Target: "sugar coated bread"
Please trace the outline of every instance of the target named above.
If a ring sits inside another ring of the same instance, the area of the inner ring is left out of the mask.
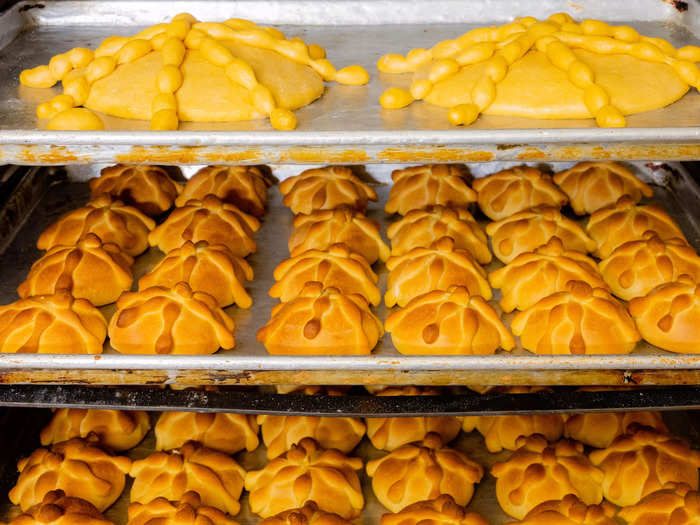
[[[195,243],[202,240],[206,241],[211,245],[222,244],[228,247],[234,255],[244,257],[257,251],[257,246],[253,239],[253,233],[259,229],[260,223],[256,218],[243,212],[234,206],[223,202],[213,195],[208,195],[202,200],[190,200],[182,207],[175,208],[165,221],[153,230],[148,237],[149,244],[157,247],[165,253],[180,247],[187,241]]]
[[[307,282],[314,281],[322,283],[324,288],[336,288],[343,294],[357,294],[362,296],[370,303],[376,306],[381,302],[381,294],[377,286],[378,277],[364,257],[351,251],[346,244],[333,244],[325,250],[309,250],[281,262],[274,270],[273,276],[276,281],[269,291],[270,296],[278,298],[283,302],[288,302],[297,297]]]
[[[618,512],[618,516],[630,525],[693,525],[700,522],[700,493],[696,490],[691,490],[689,486],[684,484],[669,483],[661,490],[652,493],[646,496],[637,504],[625,507]]]
[[[233,254],[229,248],[222,244],[211,245],[206,241],[193,242],[185,241],[181,247],[170,250],[161,261],[139,280],[139,286],[141,290],[155,286],[171,288],[179,282],[186,282],[192,290],[204,292],[215,298],[219,306],[223,307],[234,304],[242,308],[249,308],[252,304],[252,299],[244,287],[246,282],[253,279],[253,269],[246,260]]]
[[[594,288],[603,288],[607,287],[598,272],[596,262],[585,254],[581,252],[566,250],[560,239],[553,236],[547,243],[530,252],[522,253],[505,266],[489,273],[488,277],[492,287],[501,289],[502,299],[498,302],[504,312],[510,312],[515,309],[524,310],[531,307],[541,299],[557,292],[564,291],[570,281],[582,281]]]
[[[263,343],[270,354],[309,355],[369,355],[383,333],[382,324],[372,312],[367,302],[362,296],[354,294],[345,295],[334,288],[323,288],[322,284],[317,282],[308,282],[296,298],[286,303],[280,303],[272,309],[270,321],[257,332],[257,340]]]
[[[107,333],[107,324],[100,311],[85,299],[74,299],[67,290],[60,290],[51,295],[31,296],[0,307],[0,353],[44,353],[67,354],[101,354]]]
[[[468,251],[456,249],[454,241],[448,237],[443,237],[425,248],[415,248],[403,255],[390,257],[386,262],[389,273],[385,301],[386,307],[404,306],[417,296],[435,290],[447,290],[454,286],[464,286],[471,295],[478,295],[489,301],[492,297],[492,291],[486,277],[486,273]]]
[[[663,240],[652,232],[646,232],[640,240],[631,241],[620,246],[598,264],[600,273],[614,295],[626,300],[644,296],[660,285],[676,281],[685,274],[696,282],[700,281],[700,256],[681,239],[673,239]]]
[[[385,209],[387,213],[405,215],[412,210],[421,209],[431,205],[439,205],[454,208],[466,207],[477,200],[477,193],[468,186],[470,177],[467,169],[464,165],[456,164],[430,164],[395,170],[392,174],[393,183]]]
[[[641,499],[651,493],[662,489],[668,482],[685,483],[693,490],[698,490],[698,468],[700,468],[700,452],[690,449],[687,442],[654,429],[633,424],[628,428],[626,433],[617,437],[607,448],[591,452],[589,456],[592,463],[600,468],[604,473],[602,484],[603,494],[607,500],[621,507],[637,504]]]
[[[166,411],[160,415],[155,427],[156,450],[169,450],[178,449],[190,440],[198,442],[208,448],[228,454],[234,454],[242,450],[254,451],[259,445],[258,430],[258,425],[254,416],[250,415],[227,413],[183,412]]]
[[[63,490],[52,490],[45,495],[40,503],[30,508],[10,521],[10,525],[113,525],[111,521],[107,520],[95,506],[86,500],[75,497],[68,497]]]
[[[366,427],[362,420],[353,418],[343,417],[284,416],[266,415],[257,415],[257,422],[260,426],[263,440],[267,449],[267,456],[269,460],[281,455],[305,438],[313,438],[322,449],[336,449],[345,454],[350,453],[359,443],[365,435]]]
[[[110,343],[118,352],[132,354],[214,354],[219,348],[230,349],[234,347],[234,322],[218,305],[215,298],[203,292],[193,291],[185,282],[175,284],[174,288],[152,287],[136,292],[129,292],[122,295],[117,303],[117,310],[110,320],[109,329]]]
[[[593,465],[584,454],[583,445],[574,441],[562,440],[550,445],[543,436],[534,435],[526,438],[521,437],[518,441],[519,448],[506,461],[494,464],[490,473],[497,478],[496,487],[496,494],[499,505],[508,515],[521,520],[536,506],[546,501],[562,499],[568,494],[573,494],[588,505],[600,504],[604,496],[601,486],[604,476],[602,471]]]
[[[417,502],[408,506],[396,513],[384,514],[381,519],[380,525],[484,525],[488,525],[487,521],[477,513],[466,511],[464,507],[455,503],[454,499],[450,495],[444,494],[431,500]]]
[[[696,46],[689,46],[676,50],[667,40],[645,37],[629,26],[614,26],[599,20],[587,19],[577,23],[568,13],[556,13],[540,20],[532,16],[518,17],[498,26],[472,27],[465,34],[453,33],[453,38],[439,42],[427,49],[415,48],[404,54],[390,53],[381,57],[377,63],[378,70],[385,73],[413,73],[410,88],[405,77],[400,81],[407,89],[392,86],[379,97],[380,104],[386,109],[400,109],[418,100],[445,108],[448,121],[454,125],[471,125],[481,114],[540,119],[594,119],[597,125],[603,127],[621,127],[626,125],[625,115],[659,109],[680,99],[696,81],[696,77],[688,74],[684,63],[673,61],[676,56],[695,63],[700,56]],[[409,118],[410,112],[397,118]],[[588,127],[593,123],[579,123]],[[538,126],[534,123],[522,127]]]
[[[682,353],[700,353],[700,284],[688,275],[681,275],[678,280],[658,286],[645,296],[633,299],[628,303],[628,308],[643,338],[652,344],[666,350]]]
[[[144,252],[148,247],[148,234],[155,226],[155,222],[135,208],[124,204],[108,195],[103,194],[97,197],[81,208],[68,212],[46,229],[40,236],[37,242],[37,249],[46,250],[58,245],[73,245],[90,233],[97,235],[103,243],[113,243],[120,247],[122,251],[131,256],[135,256]]]
[[[133,258],[122,251],[116,244],[108,243],[103,244],[97,235],[90,233],[74,245],[70,246],[56,245],[33,264],[26,279],[17,289],[18,295],[23,298],[30,296],[52,294],[61,289],[68,289],[73,297],[86,299],[96,306],[102,306],[116,301],[122,292],[127,291],[131,288],[133,277],[130,267],[133,263]]]
[[[603,502],[599,505],[587,505],[574,495],[570,494],[561,499],[543,502],[531,510],[523,520],[508,525],[619,525],[614,518],[615,508],[607,502]]]
[[[378,197],[374,189],[354,175],[350,168],[342,166],[329,166],[305,170],[301,174],[286,179],[279,184],[279,191],[284,196],[283,204],[289,207],[294,214],[307,214],[320,210],[329,210],[344,206],[361,211],[365,211],[368,201],[377,201]]]
[[[519,166],[508,169],[505,169],[485,177],[474,179],[472,187],[478,194],[478,204],[483,213],[492,220],[501,220],[514,214],[537,206],[544,205],[560,208],[568,202],[568,197],[553,184],[552,177],[533,167]]]
[[[623,196],[627,196],[632,202],[637,203],[644,197],[648,198],[653,196],[653,190],[622,165],[613,162],[600,161],[596,162],[581,162],[569,169],[556,173],[553,178],[554,182],[568,197],[572,208],[577,215],[591,214],[601,209],[614,204]]]
[[[659,412],[643,411],[632,411],[630,412],[596,412],[572,414],[566,420],[564,429],[565,437],[577,440],[587,445],[598,448],[608,448],[614,439],[626,432],[628,427],[634,423],[653,428],[663,433],[668,431]]]
[[[148,413],[143,411],[62,408],[55,411],[51,422],[42,429],[40,436],[42,445],[45,446],[61,442],[76,437],[86,438],[92,433],[98,437],[100,444],[110,449],[119,451],[131,449],[141,442],[151,427]]]
[[[626,354],[631,352],[641,338],[633,320],[624,306],[618,301],[604,288],[592,288],[589,284],[579,281],[570,281],[566,286],[565,291],[555,293],[540,300],[528,309],[518,313],[512,320],[510,327],[514,335],[519,336],[523,348],[539,354]]]
[[[203,505],[214,507],[231,515],[236,515],[240,509],[239,499],[243,490],[245,471],[233,458],[226,454],[202,446],[193,442],[189,442],[180,448],[179,453],[156,452],[145,458],[134,462],[129,474],[134,480],[130,494],[131,502],[146,504],[160,497],[173,501],[179,501],[185,493],[192,491],[198,494]]]
[[[323,450],[313,439],[305,438],[283,455],[272,460],[261,470],[247,472],[245,486],[250,493],[249,500],[251,511],[264,518],[268,518],[286,510],[294,509],[302,506],[309,501],[314,501],[321,510],[336,514],[347,520],[355,519],[359,516],[364,506],[364,499],[356,470],[362,469],[362,459],[354,457],[349,457],[336,450]]]
[[[336,514],[323,511],[319,509],[317,504],[313,501],[308,501],[302,507],[285,511],[273,516],[260,521],[260,525],[351,525],[352,522],[341,517]]]
[[[103,511],[116,501],[124,488],[126,475],[130,470],[132,462],[128,457],[111,455],[96,445],[98,439],[93,435],[87,439],[75,438],[53,445],[50,449],[42,448],[36,449],[29,457],[21,459],[18,463],[19,477],[16,484],[9,492],[9,498],[12,503],[21,507],[25,511],[41,503],[47,493],[57,489],[63,490],[66,495],[72,497],[79,497],[93,504],[98,510]]]
[[[417,247],[428,247],[437,239],[447,236],[454,240],[456,248],[467,250],[481,264],[488,264],[492,259],[492,255],[489,249],[486,235],[471,214],[464,208],[449,208],[438,205],[430,205],[422,209],[410,211],[403,217],[389,225],[387,229],[387,235],[391,242],[391,254],[395,256],[402,255]]]
[[[459,451],[443,446],[440,436],[431,432],[420,442],[404,445],[382,457],[368,462],[366,468],[368,476],[372,478],[372,489],[379,502],[390,511],[395,513],[417,502],[436,498],[442,494],[450,495],[458,505],[466,506],[472,498],[475,486],[483,477],[483,468]]]
[[[374,447],[381,450],[391,451],[410,443],[423,441],[429,433],[434,433],[440,436],[442,443],[446,444],[456,438],[459,433],[461,426],[459,418],[451,416],[410,417],[366,418],[367,435]],[[427,387],[404,386],[386,388],[374,394],[380,396],[401,396],[416,395],[437,396],[441,393],[438,389]]]
[[[595,247],[595,242],[582,230],[578,224],[562,215],[557,208],[546,206],[540,206],[529,210],[517,213],[505,219],[490,223],[486,227],[486,233],[491,239],[491,247],[494,255],[505,264],[509,263],[522,253],[531,252],[545,244],[554,237],[559,238],[566,251],[577,251],[585,253],[592,251]]]
[[[391,332],[392,341],[397,350],[404,354],[417,354],[436,355],[451,354],[458,355],[481,354],[493,354],[499,347],[510,351],[515,345],[514,340],[493,309],[481,296],[471,295],[466,288],[455,286],[446,291],[433,291],[414,298],[404,307],[390,313],[387,317],[385,325],[387,332]]]
[[[562,437],[564,430],[564,422],[566,418],[559,414],[527,414],[525,415],[486,416],[467,416],[463,418],[462,429],[466,432],[470,432],[476,429],[484,438],[487,449],[492,453],[498,453],[505,449],[512,450],[519,448],[518,439],[522,437],[528,437],[538,433],[550,442],[556,441]]]
[[[130,165],[119,164],[102,169],[100,177],[91,179],[89,183],[92,199],[103,193],[109,194],[128,205],[133,206],[149,216],[158,215],[170,209],[183,188],[171,179],[167,172],[161,167],[150,165]]]
[[[369,219],[361,213],[347,208],[341,208],[332,210],[324,210],[305,215],[300,215],[295,218],[293,223],[294,229],[289,239],[288,245],[291,256],[294,257],[308,250],[319,250],[324,251],[334,244],[343,243],[352,251],[362,255],[370,265],[380,259],[384,261],[389,257],[390,249],[381,238],[379,224]]]
[[[264,216],[267,199],[267,189],[270,185],[269,181],[258,167],[252,166],[207,166],[196,172],[187,182],[181,194],[175,201],[176,207],[184,206],[190,199],[201,200],[208,195],[214,195],[224,202],[235,206],[244,212],[259,218]]]
[[[635,201],[629,197],[623,196],[615,203],[596,212],[591,215],[586,226],[586,231],[596,244],[595,250],[591,250],[596,257],[603,259],[609,257],[616,248],[627,242],[644,239],[647,231],[653,231],[661,240],[680,239],[687,243],[683,234],[679,227],[662,208],[655,204],[645,205],[636,205]]]
[[[131,503],[128,507],[127,512],[128,520],[127,525],[239,525],[229,515],[216,508],[202,505],[200,496],[195,492],[190,491],[185,493],[179,501],[173,503],[162,497],[157,498],[145,504],[137,502]]]

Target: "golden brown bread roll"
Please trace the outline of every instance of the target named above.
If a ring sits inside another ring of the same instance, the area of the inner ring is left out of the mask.
[[[308,250],[327,250],[332,244],[343,243],[352,251],[362,255],[370,265],[380,259],[384,261],[389,257],[390,253],[389,247],[384,243],[379,232],[379,224],[359,212],[345,208],[341,208],[333,210],[325,210],[295,217],[293,222],[294,230],[290,236],[288,245],[291,256],[295,257]]]
[[[322,449],[336,449],[345,454],[349,453],[359,444],[366,432],[366,426],[360,419],[345,417],[282,416],[268,415],[257,415],[257,422],[261,427],[263,441],[267,448],[267,458],[272,459],[281,455],[305,438],[313,438]]]
[[[614,518],[615,508],[607,502],[603,501],[600,505],[587,505],[574,495],[569,493],[563,499],[546,501],[533,508],[522,521],[514,522],[507,525],[619,525]]]
[[[423,441],[428,433],[435,433],[440,436],[442,443],[446,444],[453,440],[459,433],[461,425],[458,417],[450,416],[420,416],[412,417],[366,418],[367,435],[374,447],[381,450],[391,451],[409,443]],[[439,389],[428,387],[405,386],[401,387],[389,387],[374,393],[378,396],[402,396],[415,395],[436,396],[441,394]]]
[[[562,440],[550,446],[544,436],[534,435],[526,438],[519,438],[517,444],[521,446],[506,461],[494,464],[490,473],[497,478],[496,487],[497,500],[504,512],[517,519],[522,519],[534,508],[545,501],[561,499],[568,494],[575,495],[588,505],[600,504],[604,496],[601,486],[604,476],[602,471],[594,466],[583,453],[583,445],[574,441]]]
[[[682,353],[700,353],[700,285],[688,275],[681,275],[678,280],[658,286],[650,291],[646,296],[633,299],[628,303],[628,308],[643,338],[650,343],[666,350]]]
[[[694,525],[700,522],[700,492],[692,490],[685,484],[668,483],[663,489],[645,496],[638,504],[622,508],[617,515],[630,525]]]
[[[608,501],[622,507],[636,504],[645,496],[663,488],[665,484],[671,482],[688,484],[693,490],[698,490],[698,468],[700,468],[700,452],[690,449],[687,442],[650,428],[632,424],[623,435],[618,436],[606,449],[596,450],[590,453],[589,457],[592,463],[600,468],[604,474],[602,485],[603,494]]]
[[[308,169],[296,176],[285,179],[279,185],[279,191],[284,196],[283,204],[289,207],[294,214],[307,214],[321,210],[330,210],[344,206],[364,212],[368,201],[377,201],[378,197],[374,189],[354,175],[350,168],[342,166],[329,166],[321,168]]]
[[[445,355],[493,354],[499,347],[510,351],[515,345],[514,340],[493,309],[481,296],[471,296],[465,287],[452,287],[446,291],[433,291],[414,298],[404,307],[390,313],[387,317],[385,325],[387,332],[391,332],[392,341],[397,350],[405,354]]]
[[[131,449],[141,442],[151,427],[148,413],[140,411],[66,408],[62,408],[55,411],[51,422],[40,432],[41,444],[45,446],[61,442],[76,437],[86,438],[91,432],[97,436],[100,444],[113,450],[120,451]]]
[[[533,167],[519,166],[508,169],[505,169],[485,177],[474,179],[472,187],[478,194],[478,204],[483,213],[492,220],[501,220],[514,214],[537,206],[544,205],[560,208],[568,202],[567,196],[558,189],[552,182],[552,177]]]
[[[571,414],[566,421],[564,430],[565,437],[577,440],[587,445],[599,448],[608,448],[614,439],[626,432],[628,427],[634,423],[653,428],[661,432],[669,432],[659,412],[643,411],[634,411],[630,412],[590,413]]]
[[[134,261],[132,257],[122,251],[116,244],[108,243],[103,244],[97,236],[91,233],[71,246],[56,245],[33,264],[26,279],[17,289],[18,295],[23,298],[30,296],[52,294],[59,289],[68,289],[73,297],[86,299],[96,306],[102,306],[116,301],[121,293],[130,289],[133,281],[133,276],[130,268]]]
[[[420,209],[430,205],[440,205],[453,208],[466,207],[477,200],[477,194],[468,186],[469,176],[466,166],[457,164],[431,164],[395,170],[392,174],[393,183],[385,209],[387,213],[405,215],[412,210]]]
[[[321,510],[339,515],[343,518],[350,520],[359,516],[364,506],[364,500],[358,476],[356,471],[362,468],[362,459],[354,457],[348,457],[337,450],[322,450],[315,441],[306,437],[297,445],[292,446],[285,455],[272,460],[261,470],[247,472],[244,488],[249,491],[249,502],[251,511],[264,518],[272,516],[284,511],[300,507],[309,501],[314,501]]]
[[[515,214],[505,219],[490,223],[486,227],[486,233],[491,239],[491,246],[493,253],[498,259],[507,264],[514,260],[520,254],[533,251],[555,237],[559,238],[567,251],[577,251],[585,253],[592,251],[595,247],[595,242],[582,230],[578,224],[562,215],[556,207],[541,206]]]
[[[97,446],[97,436],[92,436],[86,439],[76,438],[55,444],[48,449],[44,448],[36,449],[29,457],[21,459],[17,465],[20,474],[16,484],[9,492],[9,498],[12,503],[21,507],[24,512],[35,505],[40,504],[47,493],[57,489],[62,489],[67,496],[79,497],[93,504],[98,510],[103,511],[116,501],[125,486],[125,478],[131,467],[131,459],[124,456],[112,456]]]
[[[56,294],[28,297],[0,307],[0,352],[9,353],[101,354],[107,333],[107,324],[100,311],[85,299],[74,299],[67,290],[59,290]]]
[[[631,241],[620,246],[599,263],[599,269],[603,278],[615,295],[625,300],[645,296],[657,286],[678,280],[684,273],[696,281],[700,281],[700,258],[693,249],[680,239],[661,240],[654,232],[646,232],[640,240]]]
[[[389,225],[387,229],[387,235],[391,242],[391,254],[395,256],[402,255],[417,247],[427,247],[434,241],[442,237],[451,237],[455,242],[455,248],[467,250],[481,264],[488,264],[492,259],[492,255],[489,249],[486,235],[471,214],[464,208],[449,208],[437,205],[430,205],[423,209],[410,211],[405,216]]]
[[[312,501],[308,501],[302,507],[285,511],[271,517],[261,520],[259,525],[351,525],[352,522],[342,518],[336,514],[326,512],[319,509],[317,504]]]
[[[378,277],[364,257],[351,251],[345,244],[333,244],[326,250],[309,250],[283,261],[275,268],[273,276],[276,281],[269,291],[271,297],[280,298],[281,302],[288,302],[297,297],[307,282],[312,281],[321,282],[324,288],[336,288],[343,294],[359,294],[376,307],[381,301],[381,294],[377,286]]]
[[[522,347],[537,354],[626,354],[631,352],[641,338],[632,319],[623,304],[619,303],[605,288],[593,288],[583,281],[570,281],[566,286],[566,290],[547,296],[528,309],[518,313],[512,320],[510,328],[514,335],[519,336]]]
[[[110,320],[109,327],[110,343],[118,352],[132,354],[213,354],[220,348],[229,349],[234,347],[234,322],[218,305],[215,298],[203,292],[193,292],[187,283],[181,282],[170,289],[163,287],[152,287],[141,291],[124,293],[117,302],[117,310]]]
[[[180,448],[189,440],[195,441],[210,449],[215,450],[228,454],[234,454],[242,450],[254,451],[259,445],[258,426],[254,415],[250,415],[226,413],[184,412],[167,411],[160,415],[155,426],[156,450],[171,450]]]
[[[50,225],[40,236],[37,242],[37,249],[46,250],[58,245],[73,245],[90,233],[97,235],[103,243],[113,243],[120,247],[122,251],[131,256],[136,256],[144,252],[148,247],[148,234],[155,226],[155,222],[135,208],[124,204],[108,195],[100,195],[85,206],[69,212]]]
[[[466,432],[470,432],[476,429],[484,438],[486,446],[490,453],[500,453],[503,449],[512,450],[519,448],[518,441],[520,437],[528,437],[535,434],[542,435],[548,442],[555,442],[563,436],[565,417],[560,414],[526,414],[524,415],[485,416],[467,416],[463,418],[462,429]]]
[[[159,497],[172,501],[179,501],[188,490],[198,494],[203,505],[214,507],[231,515],[236,515],[240,509],[239,499],[243,490],[245,471],[233,458],[226,454],[209,449],[194,442],[188,442],[180,448],[179,453],[156,452],[145,458],[134,462],[129,474],[134,480],[130,494],[131,502],[146,504]]]
[[[89,183],[92,199],[103,193],[109,194],[129,205],[133,206],[149,216],[157,215],[166,211],[172,207],[175,200],[182,190],[181,186],[171,179],[167,172],[161,167],[150,165],[130,165],[119,164],[102,169],[100,177],[91,179]]]
[[[183,206],[191,199],[201,200],[208,195],[214,195],[224,202],[235,206],[244,212],[259,218],[264,216],[267,199],[267,189],[270,185],[269,181],[258,167],[252,166],[207,166],[197,171],[187,182],[181,194],[175,201],[175,205],[179,207]]]
[[[426,248],[415,248],[400,256],[392,256],[385,262],[389,271],[385,301],[386,307],[404,306],[417,296],[436,290],[446,291],[454,286],[465,287],[471,295],[478,295],[489,301],[492,297],[492,290],[486,278],[486,273],[468,251],[455,248],[454,240],[449,237],[442,237]]]
[[[322,283],[308,282],[297,297],[289,302],[276,305],[271,312],[271,317],[267,324],[257,331],[257,340],[264,344],[270,354],[300,355],[369,355],[383,333],[382,324],[372,312],[367,302],[362,296],[354,294],[344,295],[334,288],[323,289]]]
[[[603,288],[607,287],[598,272],[595,261],[582,252],[566,250],[559,238],[553,236],[547,243],[531,252],[522,253],[505,266],[489,273],[488,277],[492,287],[501,289],[502,299],[498,302],[504,312],[510,312],[515,309],[524,310],[531,307],[541,299],[557,292],[564,291],[568,282],[575,280],[585,282],[594,288]]]
[[[260,223],[256,218],[243,212],[231,204],[224,203],[213,195],[208,195],[202,200],[190,200],[182,207],[176,208],[163,223],[158,226],[148,235],[149,245],[158,247],[165,253],[180,247],[187,241],[195,243],[203,240],[212,245],[222,244],[229,248],[234,255],[244,257],[257,251],[257,246],[253,239],[253,233],[259,229]]]
[[[127,525],[237,525],[239,524],[228,515],[217,508],[202,505],[200,496],[195,492],[190,491],[185,493],[178,502],[172,502],[162,497],[157,498],[146,504],[136,502],[129,505],[127,511],[128,521]]]
[[[477,513],[467,511],[461,506],[456,504],[450,495],[444,494],[432,500],[417,502],[396,513],[384,514],[381,519],[380,525],[488,525],[487,521]]]
[[[86,500],[75,497],[69,497],[61,490],[48,491],[40,503],[32,507],[12,520],[9,525],[113,525],[111,521],[107,520],[95,506]]]
[[[204,292],[214,297],[219,306],[223,307],[234,304],[242,308],[250,308],[252,300],[245,288],[244,283],[253,279],[253,269],[244,258],[234,255],[224,244],[211,245],[206,241],[193,242],[187,241],[181,246],[167,253],[161,261],[139,280],[139,290],[157,286],[171,288],[179,282],[186,282],[192,290]]]
[[[663,240],[678,238],[687,243],[686,239],[678,226],[661,207],[653,204],[641,206],[635,205],[635,201],[624,195],[615,204],[602,209],[591,215],[586,226],[586,231],[596,244],[595,250],[590,250],[597,257],[603,259],[609,257],[616,248],[628,242],[643,239],[646,231],[653,231]]]
[[[430,432],[422,442],[405,445],[380,458],[367,462],[366,469],[368,476],[372,478],[372,489],[379,502],[390,511],[396,513],[416,502],[436,498],[442,494],[450,495],[458,505],[466,506],[472,498],[475,486],[483,477],[483,468],[461,452],[443,446],[439,435]]]
[[[640,180],[631,172],[619,164],[613,162],[599,161],[597,162],[581,162],[569,169],[556,173],[553,178],[554,182],[569,198],[571,207],[577,215],[591,214],[607,206],[614,204],[623,196],[629,197],[634,203],[638,203],[643,197],[652,197],[653,189]]]

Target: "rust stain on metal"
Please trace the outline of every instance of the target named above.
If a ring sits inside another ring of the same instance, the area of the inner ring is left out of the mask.
[[[196,163],[201,156],[202,146],[187,146],[181,147],[159,146],[142,146],[138,145],[132,147],[128,153],[114,155],[117,162],[133,164],[157,162],[168,163],[178,163],[183,164]]]
[[[29,164],[55,164],[76,162],[80,159],[76,154],[64,146],[50,145],[46,151],[46,146],[36,146],[28,145],[23,147],[21,151],[17,155],[20,160]]]
[[[296,147],[280,152],[278,155],[277,162],[282,163],[342,163],[346,164],[355,163],[362,163],[371,160],[371,158],[366,151],[357,149],[340,149],[328,148],[306,147]]]
[[[533,147],[529,147],[524,149],[525,150],[518,154],[518,159],[524,161],[543,160],[547,158],[547,154],[543,151],[537,148]]]
[[[252,161],[262,162],[266,158],[259,148],[251,148],[243,151],[235,150],[235,151],[225,147],[215,148],[215,151],[207,151],[203,153],[202,160],[204,160],[208,163],[216,164],[229,163],[236,163]]]
[[[397,162],[422,162],[426,161],[431,162],[486,162],[494,159],[494,153],[487,151],[450,148],[441,148],[437,147],[429,148],[423,148],[409,147],[403,148],[398,147],[394,148],[387,148],[377,153],[376,158],[379,160]]]

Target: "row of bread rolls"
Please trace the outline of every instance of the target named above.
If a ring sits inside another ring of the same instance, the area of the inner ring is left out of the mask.
[[[609,519],[620,506],[619,516],[634,525],[650,524],[648,513],[656,513],[656,519],[670,519],[686,501],[692,505],[684,510],[690,519],[698,519],[698,474],[700,455],[684,441],[671,436],[658,413],[646,412],[457,417],[370,418],[365,421],[347,418],[163,412],[155,426],[156,452],[138,461],[112,453],[135,447],[151,427],[147,413],[103,410],[60,409],[41,434],[42,447],[17,464],[21,474],[9,497],[24,513],[14,525],[40,523],[75,523],[72,513],[88,515],[98,523],[107,523],[100,514],[121,495],[127,474],[134,478],[128,523],[195,523],[198,515],[208,516],[215,523],[233,523],[231,516],[238,514],[243,487],[248,491],[251,510],[267,520],[266,525],[286,523],[309,524],[322,516],[340,525],[360,515],[364,502],[358,475],[363,460],[349,455],[366,433],[372,444],[388,453],[365,464],[376,498],[392,513],[384,516],[382,524],[417,523],[425,519],[452,522],[450,517],[468,517],[466,523],[484,525],[486,520],[465,510],[485,469],[448,444],[462,431],[480,431],[490,452],[513,451],[511,457],[492,466],[498,502],[505,512],[523,523],[547,523],[541,513],[558,513],[580,524],[588,523],[583,516],[599,515],[603,525],[615,523]],[[259,430],[268,449],[268,464],[260,470],[245,472],[229,454],[259,447]],[[438,395],[436,388],[389,387],[377,395]],[[186,521],[174,518],[186,507]],[[599,448],[586,455],[583,445]],[[678,525],[694,521],[667,521]],[[503,392],[521,392],[517,387]]]
[[[272,309],[270,321],[258,331],[257,337],[271,354],[336,354],[355,355],[370,354],[383,334],[383,326],[370,307],[379,303],[378,277],[371,267],[377,260],[386,260],[390,252],[380,236],[379,225],[364,214],[368,201],[377,201],[375,189],[364,182],[347,167],[334,166],[307,170],[282,182],[279,186],[284,202],[295,215],[289,242],[290,258],[280,263],[272,274],[276,281],[269,293],[282,301]]]
[[[27,278],[17,289],[22,300],[0,308],[0,330],[3,352],[72,353],[100,353],[108,333],[113,347],[122,353],[214,353],[218,348],[233,348],[234,321],[220,308],[233,304],[248,309],[252,301],[243,284],[253,278],[253,270],[244,258],[258,249],[251,235],[261,226],[257,218],[264,215],[268,182],[261,171],[254,167],[209,167],[199,170],[184,187],[173,180],[164,169],[158,167],[117,165],[102,170],[101,177],[90,180],[91,202],[64,215],[43,232],[37,243],[38,248],[48,252],[32,266]],[[139,291],[131,293],[134,257],[146,251],[149,245],[159,247],[166,256],[138,281]],[[117,301],[117,311],[108,326],[101,313],[95,308]],[[144,213],[161,216],[175,205],[175,210],[159,225]],[[201,334],[198,343],[192,343],[192,331]]]

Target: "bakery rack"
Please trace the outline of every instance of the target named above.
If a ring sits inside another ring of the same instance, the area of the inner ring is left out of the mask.
[[[632,25],[647,35],[665,38],[675,45],[700,44],[700,5],[652,0],[608,3],[586,0],[573,5],[564,0],[488,0],[465,7],[459,0],[416,1],[407,10],[402,0],[283,0],[224,3],[206,0],[164,2],[150,1],[51,0],[39,3],[27,1],[11,3],[0,16],[0,160],[8,165],[0,175],[0,297],[5,303],[14,299],[14,291],[38,253],[32,245],[42,229],[60,214],[88,197],[85,181],[107,163],[122,162],[179,165],[187,176],[204,164],[269,164],[279,179],[300,172],[302,164],[363,164],[368,177],[379,183],[388,183],[390,170],[398,165],[434,162],[468,162],[473,171],[494,170],[495,163],[480,169],[478,162],[538,163],[598,159],[637,161],[637,170],[657,186],[657,197],[680,224],[694,248],[700,249],[700,189],[689,169],[677,162],[700,160],[700,95],[695,90],[668,108],[629,117],[627,128],[601,129],[586,121],[544,121],[485,116],[468,128],[449,128],[443,110],[418,103],[397,113],[380,109],[377,99],[390,82],[373,68],[377,58],[385,52],[424,46],[475,27],[525,15],[544,17],[556,11],[571,11],[576,18],[599,18]],[[267,320],[273,301],[267,297],[272,267],[286,255],[286,236],[292,218],[273,189],[266,224],[256,238],[263,251],[252,258],[258,277],[253,283],[254,307],[250,312],[235,312],[237,349],[208,356],[127,356],[110,351],[98,356],[0,354],[0,405],[97,406],[231,410],[260,412],[358,414],[464,413],[583,409],[700,406],[700,356],[672,354],[644,345],[628,356],[536,356],[523,351],[492,356],[429,357],[401,356],[385,339],[370,357],[271,357],[255,340],[255,330]],[[47,61],[56,50],[82,45],[93,47],[108,34],[129,34],[181,11],[189,11],[201,19],[250,18],[312,41],[322,42],[335,64],[361,63],[373,74],[369,85],[357,88],[331,85],[322,99],[298,112],[299,128],[290,132],[273,131],[266,122],[205,124],[185,123],[178,132],[149,132],[146,123],[105,117],[106,132],[39,131],[33,108],[56,93],[18,86],[19,70]],[[358,395],[343,397],[276,396],[259,389],[210,391],[144,389],[142,385],[193,387],[328,383],[332,384],[519,385],[658,385],[647,390],[594,393],[565,388],[554,395],[540,392],[516,397],[494,393],[481,396],[460,391],[452,396],[391,399]],[[376,204],[369,215],[385,223],[387,219]],[[386,200],[387,186],[379,186],[380,202]]]

